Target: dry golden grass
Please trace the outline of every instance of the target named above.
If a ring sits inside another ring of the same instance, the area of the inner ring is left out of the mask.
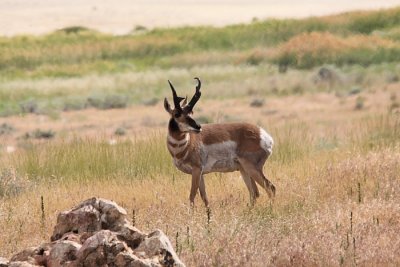
[[[84,182],[78,184],[55,181],[32,187],[29,191],[17,197],[5,200],[1,205],[2,214],[1,223],[3,230],[1,236],[3,253],[7,256],[26,246],[34,245],[49,238],[58,212],[69,208],[84,199],[94,196],[99,196],[115,200],[127,209],[130,214],[135,209],[137,227],[148,232],[156,227],[164,230],[178,248],[178,252],[188,266],[225,266],[306,265],[363,265],[398,264],[399,220],[399,181],[400,151],[399,146],[365,154],[319,155],[285,165],[269,164],[266,171],[279,189],[275,203],[271,206],[265,194],[254,208],[247,207],[247,192],[238,174],[229,174],[222,177],[209,176],[206,181],[212,204],[212,214],[210,223],[199,199],[193,212],[188,208],[187,195],[191,180],[180,176],[175,178],[162,176],[142,181],[122,179]],[[44,196],[45,210],[45,221],[41,220],[40,196]]]
[[[134,119],[133,113],[139,118],[155,114],[154,120],[165,121],[167,116],[160,116],[163,107],[137,107],[126,110],[102,111],[81,111],[62,114],[70,119],[86,115],[86,119],[76,120],[72,128],[96,122],[101,116],[106,124],[103,129],[112,128],[112,118],[131,123],[132,129],[126,138],[133,141],[110,146],[99,134],[101,125],[82,140],[66,140],[62,138],[21,149],[13,154],[1,156],[2,178],[17,187],[17,194],[5,196],[0,203],[0,252],[7,257],[21,249],[48,240],[58,212],[68,209],[84,199],[94,196],[112,199],[126,208],[131,217],[134,211],[137,228],[147,231],[159,228],[166,232],[184,262],[189,266],[275,266],[400,265],[399,251],[400,211],[400,171],[399,118],[397,113],[387,114],[391,99],[397,88],[395,83],[392,87],[372,89],[361,93],[365,103],[362,110],[354,110],[357,96],[338,97],[332,94],[309,94],[268,99],[266,105],[257,109],[248,107],[249,99],[236,99],[223,102],[210,100],[199,103],[196,116],[205,115],[216,121],[242,120],[260,124],[271,132],[276,142],[274,152],[264,171],[277,187],[277,197],[272,205],[264,192],[254,208],[249,208],[247,190],[238,173],[208,175],[205,179],[212,210],[210,222],[198,196],[193,212],[188,205],[190,179],[174,168],[165,147],[165,131],[142,128],[145,133],[157,131],[149,140],[133,140],[136,127],[140,127],[141,121]],[[19,119],[21,127],[36,117],[9,118],[15,125]],[[41,195],[44,200],[44,215],[41,210]],[[46,121],[48,127],[59,122]],[[83,131],[75,136],[85,135]]]

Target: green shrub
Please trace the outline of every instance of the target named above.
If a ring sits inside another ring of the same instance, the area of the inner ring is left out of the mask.
[[[64,111],[81,110],[86,108],[87,103],[85,99],[81,97],[77,96],[68,96],[70,97],[66,97],[63,101],[63,106],[62,110]]]
[[[352,19],[350,16],[350,21],[348,25],[348,29],[353,32],[357,32],[361,33],[366,34],[372,33],[374,30],[388,28],[399,25],[400,23],[400,8],[395,9],[378,11],[370,12],[356,16]]]
[[[0,199],[7,197],[10,197],[15,196],[21,193],[26,188],[27,184],[27,182],[16,174],[15,170],[9,169],[3,169],[1,170],[0,171]]]
[[[36,130],[30,133],[26,133],[25,136],[25,138],[45,139],[50,139],[54,137],[55,136],[55,132],[51,130],[46,130],[36,129]]]
[[[129,100],[129,99],[126,95],[112,94],[114,95],[97,96],[93,96],[88,98],[87,101],[87,106],[96,107],[94,108],[103,109],[108,109],[123,108],[127,107]]]

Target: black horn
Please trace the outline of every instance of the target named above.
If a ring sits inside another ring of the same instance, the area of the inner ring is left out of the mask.
[[[177,109],[181,110],[180,102],[185,98],[179,97],[178,97],[174,87],[173,87],[172,83],[168,80],[168,82],[171,88],[173,96],[173,98],[175,109]]]
[[[199,78],[197,77],[194,78],[198,83],[196,87],[196,91],[194,95],[190,101],[185,108],[185,111],[189,113],[192,112],[193,108],[199,99],[200,99],[201,95],[200,89],[201,87],[201,82]]]

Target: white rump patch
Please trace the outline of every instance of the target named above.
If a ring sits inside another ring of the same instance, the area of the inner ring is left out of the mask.
[[[263,129],[260,126],[260,144],[261,148],[270,154],[272,153],[273,144],[274,144],[272,137]]]

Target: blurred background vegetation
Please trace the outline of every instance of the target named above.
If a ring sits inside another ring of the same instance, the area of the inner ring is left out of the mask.
[[[208,97],[226,97],[242,95],[252,90],[262,95],[274,94],[283,95],[308,91],[340,90],[337,84],[345,91],[367,83],[398,80],[400,52],[400,7],[385,10],[362,12],[352,12],[330,16],[301,19],[273,19],[223,27],[188,27],[148,30],[144,27],[136,27],[130,34],[121,36],[108,35],[78,26],[65,28],[44,36],[0,37],[0,116],[5,116],[30,112],[47,114],[65,110],[74,110],[92,107],[101,109],[125,107],[132,104],[156,103],[162,96],[167,78],[175,80],[178,85],[183,81],[196,75],[213,80],[212,90]],[[328,80],[325,84],[305,83],[303,77],[313,72],[317,73],[314,78]],[[244,86],[239,90],[221,90],[225,85],[229,76],[233,85],[240,80]],[[289,80],[283,87],[273,82],[266,76]],[[247,80],[255,80],[266,85],[261,88],[249,85]],[[328,72],[318,72],[320,66],[329,66]]]

